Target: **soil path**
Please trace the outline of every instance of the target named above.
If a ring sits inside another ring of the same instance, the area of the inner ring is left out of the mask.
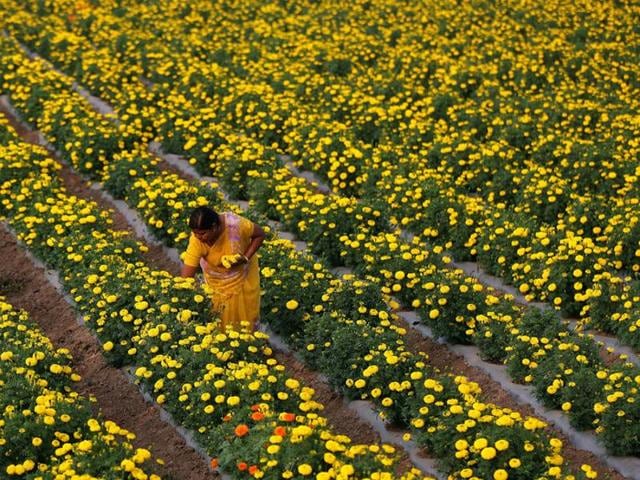
[[[25,309],[57,348],[67,348],[73,355],[72,368],[83,378],[75,386],[76,391],[85,396],[94,396],[104,416],[136,435],[135,446],[150,449],[154,456],[164,460],[165,466],[157,465],[157,473],[164,478],[180,480],[196,480],[215,479],[220,477],[210,471],[205,459],[188,445],[173,427],[161,419],[159,409],[147,403],[136,385],[130,382],[124,373],[106,363],[98,343],[88,329],[78,324],[75,311],[47,280],[43,269],[36,267],[3,224],[0,227],[0,256],[3,260],[3,267],[0,273],[0,291],[14,307]]]

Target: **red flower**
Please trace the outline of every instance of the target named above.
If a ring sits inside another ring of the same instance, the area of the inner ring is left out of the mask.
[[[249,431],[249,427],[245,424],[241,424],[235,427],[235,435],[238,437],[242,437],[246,435]]]
[[[296,416],[292,413],[283,413],[282,416],[282,420],[284,421],[291,422],[295,421]]]
[[[263,413],[259,411],[256,411],[251,414],[251,416],[252,420],[256,421],[260,421],[264,419],[265,417]]]

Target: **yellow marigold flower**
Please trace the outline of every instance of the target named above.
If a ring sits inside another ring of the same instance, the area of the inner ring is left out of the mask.
[[[89,440],[83,440],[77,444],[77,449],[82,452],[87,452],[91,450],[92,446],[93,446],[91,441]]]
[[[356,472],[355,471],[354,467],[350,464],[344,464],[340,469],[340,475],[344,478],[352,475]]]
[[[334,440],[328,440],[325,445],[326,448],[331,452],[335,452],[344,451],[345,447],[340,443]]]
[[[278,445],[269,445],[267,448],[267,453],[271,454],[272,455],[278,453],[280,449],[280,446]]]
[[[480,437],[474,441],[473,446],[474,449],[479,451],[487,447],[488,446],[488,442],[486,438]]]
[[[416,418],[411,420],[411,425],[415,427],[416,428],[422,428],[424,425],[424,420],[420,418]]]
[[[469,445],[467,441],[464,439],[460,439],[455,442],[455,446],[456,450],[464,450],[468,449]]]
[[[499,451],[503,451],[508,449],[509,447],[509,443],[508,441],[504,439],[501,439],[495,442],[495,448]]]
[[[563,446],[563,441],[558,438],[551,438],[549,442],[550,445],[555,449],[561,449]]]
[[[494,472],[493,477],[494,480],[507,480],[509,476],[507,471],[503,469],[499,469]]]
[[[485,460],[490,460],[496,457],[496,449],[492,447],[487,447],[482,449],[481,453],[481,457]]]
[[[289,300],[286,304],[286,308],[290,310],[294,310],[298,308],[299,304],[298,301],[291,299],[293,300]]]
[[[140,311],[146,310],[149,306],[148,302],[144,301],[139,301],[134,304],[134,307],[138,310],[142,310]]]

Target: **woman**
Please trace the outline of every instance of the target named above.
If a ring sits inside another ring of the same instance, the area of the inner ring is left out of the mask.
[[[192,213],[188,224],[192,232],[187,249],[183,256],[182,277],[194,277],[199,268],[202,268],[206,284],[212,288],[212,301],[214,309],[221,319],[221,329],[224,330],[228,327],[239,330],[246,326],[250,331],[254,331],[259,320],[260,300],[259,267],[256,252],[264,241],[265,233],[261,227],[242,217],[230,212],[218,213],[207,207],[198,207]]]

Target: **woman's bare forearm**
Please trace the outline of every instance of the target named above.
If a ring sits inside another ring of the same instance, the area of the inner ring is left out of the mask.
[[[260,247],[264,241],[266,235],[262,228],[255,224],[253,234],[251,238],[251,242],[244,253],[244,255],[247,259],[251,259],[251,258],[256,252]]]
[[[183,264],[181,271],[180,276],[186,278],[190,278],[194,277],[198,269],[198,267],[188,266],[190,265]]]

